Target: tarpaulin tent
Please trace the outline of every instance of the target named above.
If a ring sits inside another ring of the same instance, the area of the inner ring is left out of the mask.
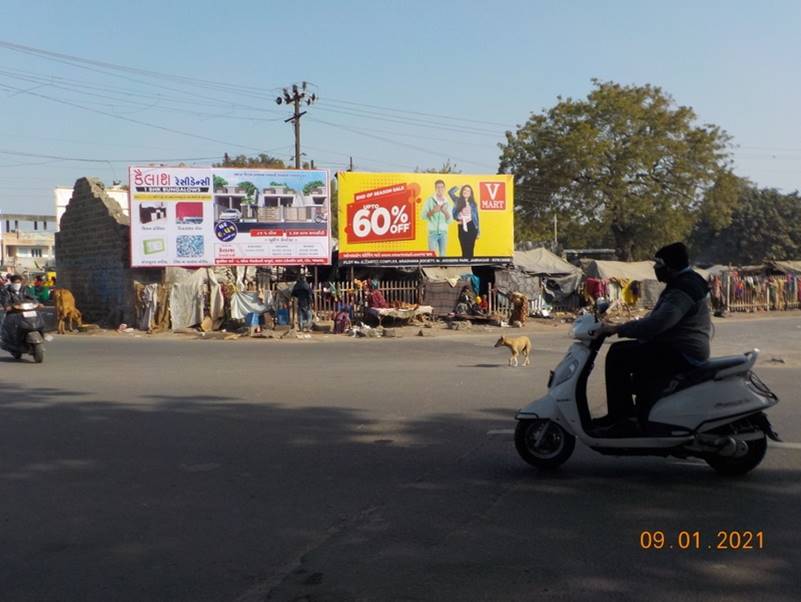
[[[563,275],[581,273],[580,268],[574,266],[548,250],[542,247],[526,251],[515,251],[513,257],[513,263],[516,268],[533,275]]]
[[[655,262],[651,261],[629,262],[588,259],[583,259],[581,262],[583,271],[586,276],[602,279],[618,278],[622,279],[642,281],[649,280],[655,280],[655,276],[653,266]]]
[[[575,293],[580,283],[581,270],[545,248],[542,247],[526,251],[515,251],[513,257],[514,270],[498,270],[495,279],[497,289],[503,292],[521,292],[529,298],[534,312],[543,307],[546,303],[564,306]],[[578,297],[574,297],[572,305],[578,306]]]
[[[787,260],[785,261],[769,261],[768,263],[771,267],[777,271],[787,274],[801,274],[801,260]]]
[[[201,268],[191,272],[187,272],[182,280],[173,284],[170,293],[170,313],[173,330],[190,327],[198,324],[203,320],[206,296],[208,292],[209,312],[215,328],[223,317],[223,309],[224,301],[221,287],[212,269],[208,268]]]
[[[665,286],[656,280],[652,261],[629,262],[583,259],[581,262],[584,273],[588,278],[594,278],[604,281],[612,281],[623,282],[638,281],[640,285],[640,303],[645,307],[653,307]]]
[[[423,273],[427,281],[432,282],[448,282],[451,286],[455,286],[464,274],[471,272],[469,266],[456,267],[426,267],[422,268]]]

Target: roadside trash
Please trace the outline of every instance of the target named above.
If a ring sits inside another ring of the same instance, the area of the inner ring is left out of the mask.
[[[768,361],[771,363],[779,363],[783,364],[786,363],[784,359],[780,357],[773,357]]]
[[[129,326],[125,323],[123,323],[119,325],[117,331],[121,333],[126,331],[126,330],[128,327]]]
[[[51,336],[53,335],[46,334],[44,338],[46,342],[51,342],[55,339]]]

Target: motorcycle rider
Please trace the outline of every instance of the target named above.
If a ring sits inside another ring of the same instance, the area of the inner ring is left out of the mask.
[[[635,339],[613,344],[607,355],[605,371],[608,409],[608,414],[600,423],[607,428],[608,434],[636,434],[646,423],[648,414],[653,404],[674,375],[692,369],[708,360],[710,353],[711,320],[708,300],[709,288],[704,278],[690,268],[687,246],[680,242],[675,242],[659,249],[655,254],[654,270],[658,280],[667,284],[652,311],[645,318],[616,325],[605,322],[600,329],[603,334]],[[639,424],[625,420],[635,414],[632,394],[636,394],[636,410]]]
[[[13,306],[22,303],[29,302],[38,303],[38,301],[27,289],[23,288],[22,281],[22,276],[15,274],[9,278],[9,283],[0,292],[0,304],[6,312],[5,318],[2,324],[1,338],[4,343],[8,343],[15,347],[19,347],[18,340],[19,324],[22,317],[19,313],[9,313]]]

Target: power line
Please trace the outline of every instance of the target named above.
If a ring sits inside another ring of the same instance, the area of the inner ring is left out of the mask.
[[[88,59],[68,54],[55,52],[0,40],[0,47],[10,50],[69,65],[74,67],[92,70],[98,72],[96,68],[104,70],[100,72],[106,75],[119,75],[119,73],[108,73],[108,70],[147,77],[162,81],[166,80],[175,84],[206,88],[263,99],[265,93],[276,91],[281,88],[267,89],[251,86],[233,84],[131,67],[113,63]],[[363,107],[386,112],[399,113],[433,118],[438,120],[445,119],[449,121],[493,125],[509,128],[508,124],[498,122],[458,117],[448,115],[388,107],[339,99],[331,99],[333,103],[338,103],[358,107]],[[429,125],[436,125],[436,122],[423,122]],[[308,85],[316,88],[315,84],[307,81]],[[401,116],[396,114],[390,116],[397,118]]]
[[[491,125],[496,125],[507,128],[512,128],[507,124],[499,122],[456,117],[447,115],[394,108],[383,106],[356,102],[332,98],[326,98],[330,102],[339,103],[349,105],[358,106],[389,111],[437,118],[450,120]]]
[[[460,127],[449,125],[444,125],[434,122],[417,119],[404,118],[397,116],[388,116],[377,113],[367,111],[351,110],[344,110],[333,108],[320,107],[320,110],[350,116],[406,125],[411,125],[428,129],[433,129],[497,138],[503,137],[503,133],[470,127]]]
[[[245,149],[258,152],[270,152],[259,148],[234,143],[170,128],[100,110],[69,101],[48,96],[3,84],[0,84],[0,87],[20,91],[30,95],[45,99],[57,103],[75,107],[83,110],[103,115],[128,122],[176,134],[226,145]]]
[[[72,157],[33,153],[22,151],[0,149],[0,154],[25,157],[48,159],[54,161],[87,162],[85,163],[159,163],[201,161],[210,161],[220,159],[220,156],[205,157],[158,159],[101,159],[77,157]]]
[[[45,86],[95,98],[102,98],[112,100],[119,104],[127,104],[145,110],[157,110],[192,115],[197,117],[210,119],[217,118],[224,118],[248,121],[259,121],[263,122],[280,121],[282,117],[270,118],[251,116],[231,115],[237,110],[226,106],[229,110],[228,114],[201,112],[180,107],[164,106],[163,102],[190,106],[195,103],[154,94],[141,94],[128,90],[118,91],[122,96],[116,96],[102,93],[110,91],[115,94],[115,88],[94,85],[85,83],[71,83],[64,78],[57,78],[66,83],[58,83],[46,77],[38,76],[19,75],[8,71],[0,70],[0,77],[42,84],[28,90],[23,90],[16,93],[23,94]],[[149,99],[155,102],[147,104],[133,100],[131,96]],[[115,106],[108,103],[91,103],[87,104],[99,104],[105,106]],[[222,108],[224,105],[213,105]]]
[[[315,122],[333,127],[359,135],[379,140],[401,147],[407,148],[428,154],[441,157],[447,154],[408,144],[380,136],[375,135],[353,128],[325,121],[315,118],[310,118]],[[448,157],[462,163],[476,165],[484,168],[489,167],[489,164],[477,162],[454,156]]]

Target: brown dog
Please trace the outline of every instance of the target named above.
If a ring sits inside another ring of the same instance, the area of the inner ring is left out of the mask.
[[[509,366],[518,366],[518,357],[521,353],[524,357],[523,366],[530,365],[530,354],[532,346],[531,341],[528,336],[509,337],[503,336],[499,338],[494,347],[499,347],[504,346],[510,349],[511,355],[509,362]]]

